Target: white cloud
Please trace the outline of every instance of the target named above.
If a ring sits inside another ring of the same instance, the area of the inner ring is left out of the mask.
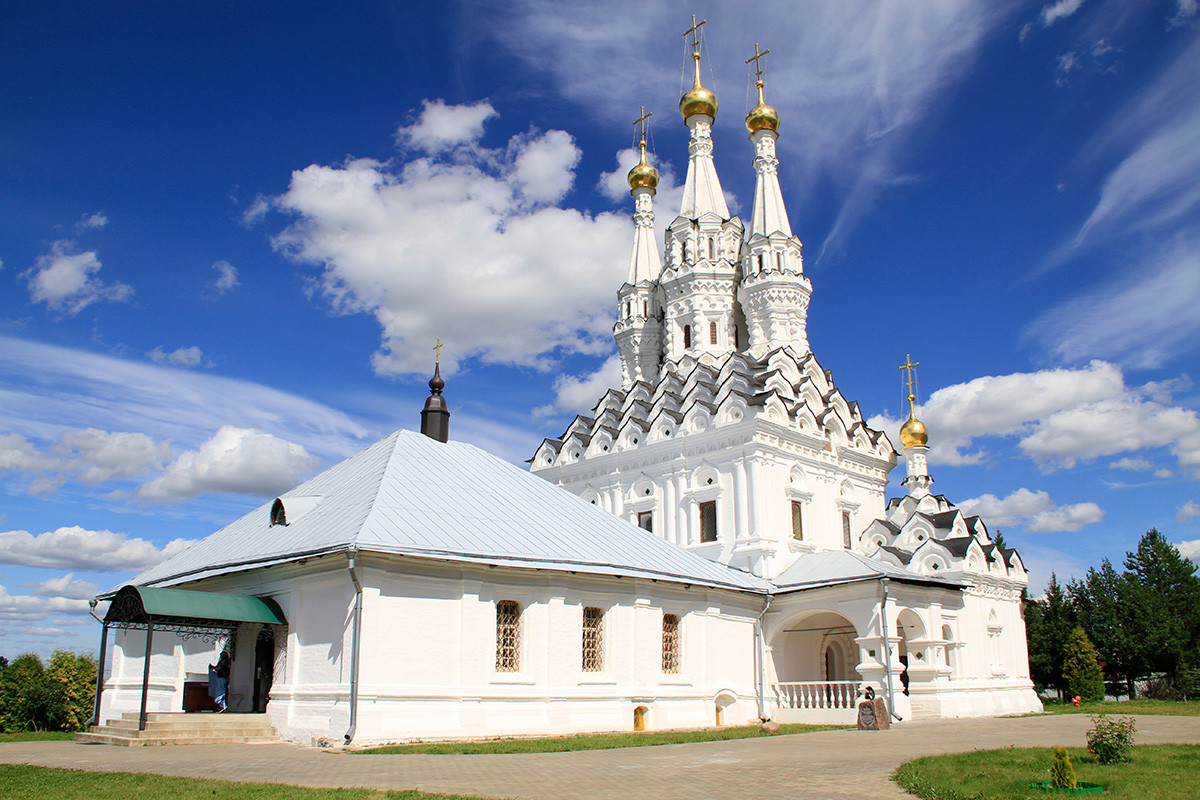
[[[255,383],[207,374],[157,366],[140,359],[130,360],[0,335],[0,431],[9,431],[28,440],[55,442],[65,431],[90,428],[143,433],[156,441],[172,440],[180,447],[196,448],[223,425],[254,426],[301,444],[310,452],[340,458],[357,451],[374,432],[340,411],[312,400]],[[18,459],[27,457],[29,451],[17,442]],[[0,460],[5,454],[6,437],[0,439]]]
[[[91,214],[85,214],[76,225],[77,230],[99,229],[105,227],[109,221],[105,214],[102,211]]]
[[[1180,468],[1200,472],[1200,419],[1195,410],[1170,405],[1173,383],[1154,383],[1132,388],[1126,386],[1120,369],[1112,364],[1095,360],[1086,367],[983,377],[935,391],[919,413],[930,431],[931,457],[938,463],[958,465],[982,462],[990,455],[983,448],[971,451],[980,437],[1017,436],[1021,451],[1047,470],[1072,467],[1081,460],[1167,446],[1179,460]],[[894,441],[902,420],[876,415],[867,424],[887,431]]]
[[[399,146],[408,146],[429,154],[436,154],[466,144],[475,144],[482,135],[485,122],[498,114],[486,100],[472,105],[448,105],[441,99],[423,101],[421,113],[413,123],[401,126],[394,135]]]
[[[1062,506],[1056,505],[1045,491],[1035,492],[1021,488],[1002,499],[988,493],[959,504],[964,512],[982,517],[989,527],[1022,526],[1027,532],[1035,533],[1074,532],[1089,524],[1102,520],[1105,513],[1094,501]]]
[[[44,598],[27,595],[12,595],[5,586],[0,585],[0,624],[25,623],[38,621],[57,614],[87,614],[88,605],[86,600],[61,597]]]
[[[1200,315],[1194,311],[1200,306],[1200,235],[1179,235],[1143,250],[1143,256],[1118,278],[1050,308],[1027,326],[1024,336],[1038,341],[1054,358],[1067,362],[1096,358],[1115,360],[1136,368],[1157,368],[1182,355],[1195,352],[1200,345]]]
[[[1200,185],[1193,178],[1200,170],[1200,149],[1193,145],[1200,137],[1200,81],[1195,80],[1196,64],[1200,57],[1200,38],[1194,38],[1190,46],[1182,49],[1169,69],[1114,115],[1113,120],[1094,137],[1082,151],[1081,161],[1091,164],[1114,153],[1121,153],[1121,161],[1105,179],[1098,202],[1076,237],[1076,245],[1089,238],[1176,225],[1200,205]]]
[[[91,531],[76,525],[42,533],[35,536],[24,530],[0,532],[0,563],[29,567],[90,571],[103,573],[130,571],[138,572],[153,566],[185,549],[194,542],[176,538],[160,549],[147,540],[109,531]]]
[[[767,100],[781,112],[781,172],[790,176],[789,185],[813,193],[794,205],[792,213],[803,213],[803,203],[818,201],[813,187],[836,185],[840,203],[832,233],[817,251],[833,249],[879,198],[882,189],[913,179],[906,172],[913,137],[919,135],[945,92],[952,92],[967,75],[984,42],[1020,10],[1020,4],[948,0],[907,4],[876,3],[869,0],[828,0],[804,3],[804,13],[789,13],[777,4],[716,3],[706,8],[704,80],[723,102],[717,125],[736,123],[743,94],[748,42],[760,41],[765,30],[779,45],[766,60]],[[675,112],[680,94],[674,82],[661,81],[661,75],[680,73],[685,15],[676,6],[624,0],[604,4],[560,3],[531,0],[479,5],[479,23],[507,49],[536,68],[555,89],[591,112],[629,130],[630,112],[642,106],[662,113],[653,119],[658,138],[666,139],[669,124],[680,134],[684,126]],[[752,156],[749,146],[733,137],[718,138],[717,147],[744,147],[747,166]]]
[[[1086,0],[1056,0],[1058,1],[1043,7],[1039,15],[1039,20],[1043,27],[1049,27],[1062,20],[1076,13]]]
[[[207,493],[231,493],[257,495],[271,495],[291,488],[315,469],[319,461],[301,446],[258,430],[228,426],[222,427],[196,450],[182,453],[160,475],[145,483],[137,490],[136,497],[149,502],[168,503],[182,502]]]
[[[1176,0],[1176,14],[1168,20],[1169,27],[1177,27],[1186,24],[1197,15],[1198,10],[1200,10],[1200,2],[1197,0]]]
[[[1182,556],[1192,561],[1196,565],[1200,566],[1200,539],[1177,542],[1175,546],[1178,549]]]
[[[67,573],[57,578],[51,578],[37,585],[32,591],[34,595],[45,597],[59,597],[78,600],[88,600],[96,596],[100,587],[96,584],[83,580],[76,580],[73,573]]]
[[[1069,77],[1070,73],[1079,69],[1081,65],[1078,55],[1075,51],[1071,51],[1059,55],[1056,60],[1055,80],[1055,84],[1060,87],[1065,87],[1069,85]]]
[[[555,379],[554,388],[556,395],[553,403],[535,410],[535,415],[543,415],[559,411],[587,414],[608,388],[620,386],[622,379],[620,356],[612,355],[592,374],[583,376],[561,375]]]
[[[1149,471],[1154,468],[1154,464],[1150,460],[1143,458],[1138,458],[1126,457],[1109,464],[1109,469],[1118,469],[1130,471]]]
[[[1154,477],[1162,479],[1170,478],[1174,476],[1174,472],[1167,468],[1160,468],[1154,471]]]
[[[681,207],[684,186],[677,181],[673,165],[648,153],[648,161],[659,170],[660,179],[653,201],[655,216],[655,242],[663,242],[666,228]],[[639,161],[639,150],[633,147],[618,151],[616,168],[611,172],[602,173],[596,186],[602,194],[631,211],[633,206],[627,177],[630,170]],[[732,210],[737,201],[727,191],[726,198]]]
[[[1175,518],[1176,524],[1184,524],[1190,522],[1200,516],[1200,503],[1190,500],[1184,503],[1177,511]]]
[[[75,244],[67,240],[59,240],[52,244],[50,253],[38,258],[34,267],[21,273],[20,277],[28,282],[32,302],[43,302],[52,310],[73,316],[94,302],[105,300],[116,302],[127,300],[133,295],[133,288],[120,282],[106,284],[94,275],[102,268],[95,252],[72,253]]]
[[[60,468],[71,473],[81,482],[88,485],[94,485],[115,479],[135,477],[151,469],[161,469],[163,462],[170,458],[170,446],[166,443],[157,443],[146,434],[130,432],[109,432],[93,428],[66,431],[60,436],[58,444],[52,448],[57,453],[67,457],[67,462]]]
[[[53,459],[39,452],[25,437],[18,434],[0,434],[0,470],[4,470],[20,472],[37,472],[48,468],[55,463]]]
[[[442,353],[443,373],[452,373],[463,359],[476,357],[485,362],[548,368],[561,356],[573,353],[596,355],[611,352],[612,290],[624,277],[632,226],[628,216],[605,213],[596,215],[539,205],[571,186],[574,146],[565,133],[552,131],[513,137],[507,149],[460,148],[452,154],[417,158],[394,166],[363,158],[338,168],[314,165],[293,173],[291,185],[276,205],[299,218],[274,239],[276,246],[297,261],[322,265],[321,286],[337,312],[374,314],[382,329],[382,344],[373,361],[379,374],[428,373],[429,348],[437,337],[448,345]],[[441,125],[438,139],[425,117],[435,106],[428,103],[421,119],[408,128],[429,149],[452,138],[458,143],[477,126],[458,126],[454,137]]]
[[[212,267],[218,274],[218,276],[211,285],[214,291],[219,295],[224,294],[240,285],[237,268],[225,260],[220,260],[213,263]]]
[[[156,364],[160,364],[188,368],[197,366],[204,362],[204,356],[202,351],[198,346],[182,347],[169,353],[165,352],[162,347],[158,346],[147,354]]]

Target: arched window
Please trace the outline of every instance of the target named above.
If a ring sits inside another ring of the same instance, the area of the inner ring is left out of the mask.
[[[643,300],[643,317],[647,318],[649,317],[648,310],[648,301]]]
[[[791,501],[792,523],[792,534],[794,539],[798,541],[803,541],[804,537],[803,532],[803,504],[799,501]]]
[[[710,236],[708,239],[708,256],[710,260],[716,258],[715,251],[715,242],[714,238]]]
[[[757,267],[759,272],[763,271],[764,265],[763,255],[761,253],[757,255]]]
[[[685,325],[683,328],[683,346],[685,350],[690,349],[691,345],[691,330],[690,325]]]
[[[710,322],[710,342],[713,346],[717,344],[717,322]]]
[[[776,269],[781,271],[783,268],[782,253],[778,252],[776,254]]]
[[[281,499],[276,498],[272,506],[270,513],[270,525],[287,525],[285,507]]]
[[[496,672],[518,672],[520,668],[521,627],[521,605],[515,601],[503,600],[496,604]]]
[[[597,607],[585,607],[583,611],[582,642],[582,668],[584,672],[599,672],[603,670],[603,621],[604,613],[602,609]]]
[[[680,670],[680,619],[678,615],[672,614],[664,614],[663,618],[662,641],[662,672],[669,674],[678,674]]]

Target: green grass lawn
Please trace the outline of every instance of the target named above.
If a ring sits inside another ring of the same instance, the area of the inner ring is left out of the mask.
[[[784,724],[777,734],[762,733],[757,725],[682,731],[608,733],[545,738],[502,739],[471,742],[451,742],[420,744],[396,745],[352,751],[357,754],[491,754],[545,752],[603,749],[726,740],[803,733],[841,728],[846,726],[824,725]]]
[[[1077,708],[1070,703],[1060,704],[1056,702],[1044,704],[1045,712],[1056,714],[1089,714],[1094,715],[1102,712],[1110,715],[1125,714],[1169,715],[1184,716],[1200,716],[1200,700],[1188,701],[1173,701],[1138,698],[1133,700],[1083,703]]]
[[[73,740],[74,732],[44,732],[22,731],[21,732],[5,733],[0,733],[0,743],[11,742],[43,741],[62,740]]]
[[[432,794],[414,791],[386,791],[367,789],[322,789],[259,783],[245,783],[128,773],[99,773],[21,765],[0,765],[0,794],[7,800],[161,800],[164,796],[176,800],[311,800],[482,800],[473,796]]]
[[[1032,783],[1048,780],[1052,756],[1050,748],[994,750],[923,758],[902,764],[893,777],[902,788],[926,800],[1043,800],[1054,795],[1031,787]],[[1104,794],[1092,796],[1125,800],[1195,800],[1200,794],[1200,745],[1158,745],[1134,747],[1130,763],[1102,765],[1083,748],[1068,748],[1078,781],[1100,784],[1106,788]]]

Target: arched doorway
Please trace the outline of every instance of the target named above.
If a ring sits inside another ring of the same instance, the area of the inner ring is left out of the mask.
[[[778,715],[772,717],[783,721],[809,721],[852,722],[855,699],[861,678],[857,670],[859,659],[858,632],[849,619],[834,611],[816,610],[798,614],[784,622],[770,640],[770,652],[776,680],[769,688],[768,696],[774,699]]]
[[[634,731],[645,731],[645,716],[648,709],[644,706],[639,706],[634,709]]]

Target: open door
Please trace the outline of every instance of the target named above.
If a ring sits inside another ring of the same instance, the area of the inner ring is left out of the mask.
[[[256,640],[253,697],[253,712],[258,713],[265,713],[273,680],[275,653],[275,646],[274,629],[270,626],[264,626],[260,631]]]

